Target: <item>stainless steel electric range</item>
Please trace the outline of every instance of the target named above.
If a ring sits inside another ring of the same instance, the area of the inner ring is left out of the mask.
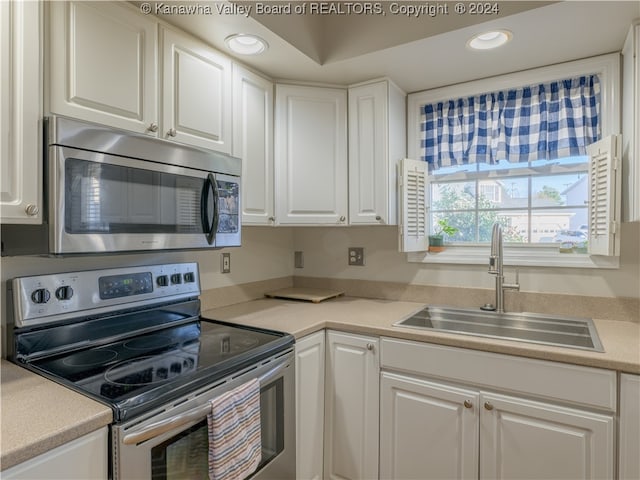
[[[295,412],[293,336],[277,332],[200,319],[200,287],[197,263],[172,264],[76,272],[16,278],[8,282],[10,334],[9,353],[12,361],[110,406],[113,410],[114,422],[111,426],[111,478],[123,479],[207,478],[207,415],[211,399],[254,378],[260,379],[262,463],[252,478],[295,478]]]

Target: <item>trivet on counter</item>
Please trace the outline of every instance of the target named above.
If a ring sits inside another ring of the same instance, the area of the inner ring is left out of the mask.
[[[266,294],[264,295],[271,298],[288,299],[307,301],[314,303],[319,303],[325,300],[340,296],[344,294],[344,292],[335,290],[312,288],[300,288],[286,288],[264,293]]]

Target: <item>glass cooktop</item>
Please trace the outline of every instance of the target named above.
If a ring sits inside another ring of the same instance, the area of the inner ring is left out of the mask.
[[[293,344],[293,337],[281,333],[202,320],[144,334],[96,347],[32,361],[30,366],[58,380],[113,407],[116,420],[123,420],[132,416],[141,404],[148,410],[153,405],[159,405],[183,393],[213,382],[269,356],[289,344]]]

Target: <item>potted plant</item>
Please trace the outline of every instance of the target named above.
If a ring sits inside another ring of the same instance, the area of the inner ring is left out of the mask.
[[[428,236],[429,244],[429,251],[433,253],[441,252],[445,249],[444,244],[444,235],[451,236],[455,235],[458,231],[458,228],[451,226],[446,219],[441,219],[437,221],[437,226],[434,234]]]

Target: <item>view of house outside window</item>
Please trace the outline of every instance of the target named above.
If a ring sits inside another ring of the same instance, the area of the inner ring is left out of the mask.
[[[470,244],[490,242],[492,226],[496,221],[502,225],[505,242],[522,244],[558,244],[560,249],[585,248],[588,240],[588,162],[588,156],[577,156],[551,161],[540,160],[523,164],[515,164],[505,161],[493,166],[482,163],[442,168],[430,176],[431,220],[432,230],[440,219],[445,219],[452,226],[457,228],[457,233],[449,241],[453,243]]]

